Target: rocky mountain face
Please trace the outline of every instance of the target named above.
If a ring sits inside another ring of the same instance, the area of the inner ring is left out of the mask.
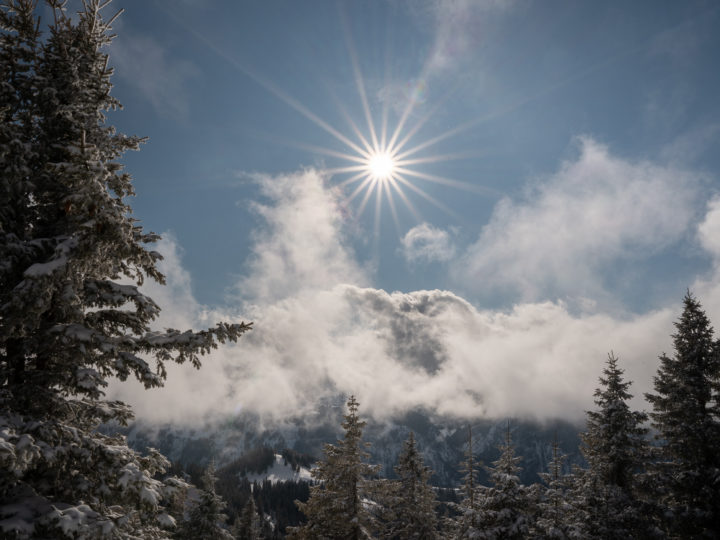
[[[525,483],[538,482],[538,472],[545,472],[551,457],[553,441],[557,438],[562,452],[568,455],[565,465],[568,469],[574,464],[582,464],[578,432],[583,428],[564,421],[550,421],[542,424],[514,419],[461,421],[456,419],[441,418],[424,411],[415,411],[393,419],[380,422],[368,419],[364,432],[364,440],[370,443],[370,462],[383,466],[382,476],[393,477],[395,464],[403,443],[412,430],[427,465],[434,471],[433,482],[436,486],[449,487],[458,486],[462,480],[461,465],[468,445],[468,427],[472,429],[473,453],[477,460],[488,465],[499,456],[498,444],[503,443],[508,426],[518,455],[523,457],[521,480]],[[139,450],[154,446],[170,459],[181,464],[204,464],[213,458],[219,467],[254,449],[267,446],[279,452],[286,449],[321,458],[324,444],[335,442],[342,434],[340,426],[345,403],[339,402],[320,404],[313,418],[297,418],[281,423],[269,423],[254,415],[245,413],[223,422],[218,422],[195,428],[168,425],[159,427],[136,423],[128,433],[129,444]],[[480,482],[485,480],[484,470],[479,470]]]

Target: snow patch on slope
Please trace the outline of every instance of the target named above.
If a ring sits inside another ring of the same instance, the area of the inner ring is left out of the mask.
[[[312,478],[310,470],[301,466],[296,472],[290,465],[286,463],[281,454],[275,454],[275,463],[264,472],[260,473],[250,473],[245,476],[251,482],[261,483],[266,479],[273,483],[292,481],[296,482],[301,481],[311,482]]]

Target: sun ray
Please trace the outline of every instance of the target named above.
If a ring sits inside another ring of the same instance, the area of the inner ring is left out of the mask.
[[[289,146],[304,150],[307,150],[316,153],[329,156],[334,157],[361,164],[367,162],[367,155],[360,156],[346,153],[322,147],[295,141],[275,139],[276,141]]]
[[[383,183],[383,187],[385,191],[388,202],[393,220],[398,236],[401,236],[400,231],[400,224],[399,219],[392,192],[390,186],[394,184],[394,180],[392,180]]]
[[[342,11],[342,21],[344,33],[354,75],[357,89],[361,100],[362,106],[368,126],[374,150],[378,152],[379,146],[377,136],[368,101],[365,89],[363,77],[360,68],[359,63],[348,20],[346,14]]]
[[[381,212],[382,200],[382,194],[384,182],[377,182],[376,187],[375,209],[374,222],[374,236],[375,242],[378,242],[380,235]]]
[[[409,130],[396,146],[399,151],[407,144],[412,137],[416,135],[431,117],[453,96],[459,85],[459,82],[446,92],[442,98],[438,100],[435,104],[426,114],[419,118],[415,125]]]
[[[369,199],[373,193],[373,191],[377,188],[378,182],[372,179],[368,179],[370,184],[360,204],[357,215],[356,214],[356,219],[359,219],[362,215],[364,211]]]
[[[496,190],[484,186],[480,186],[448,178],[415,171],[401,167],[395,167],[395,170],[399,173],[436,183],[475,193],[486,195],[501,196],[502,194]]]
[[[363,170],[363,171],[349,178],[342,181],[338,184],[338,187],[343,187],[347,185],[355,182],[363,178],[367,178],[367,174],[365,170]]]
[[[340,174],[360,171],[361,174],[366,174],[367,169],[367,165],[359,165],[355,166],[350,166],[334,168],[330,168],[324,169],[326,173],[333,175],[336,174]]]
[[[329,92],[338,109],[361,143],[365,148],[367,156],[368,155],[373,152],[373,147],[371,144],[363,134],[348,112],[346,107],[341,102],[334,92]]]
[[[357,186],[353,193],[344,200],[344,204],[347,205],[364,189],[367,187],[368,192],[372,187],[370,184],[372,183],[372,179],[367,175],[362,175],[366,177],[361,184]]]
[[[422,217],[410,200],[405,194],[399,185],[397,177],[394,182],[391,182],[391,185],[418,223],[422,222]]]
[[[202,34],[190,26],[183,24],[193,35],[231,65],[263,87],[289,106],[294,109],[316,125],[330,134],[343,143],[360,154],[363,154],[363,150],[351,140],[338,131],[311,111],[297,100],[279,88],[276,84],[257,73],[248,66],[243,64],[220,48]]]
[[[408,102],[388,144],[387,148],[391,151],[402,148],[407,142],[438,109],[448,98],[452,94],[459,84],[459,82],[454,85],[452,90],[446,94],[446,96],[433,106],[431,110],[411,129],[407,136],[402,139],[401,143],[396,145],[396,141],[402,132],[417,103],[417,99],[408,99]],[[425,61],[418,78],[419,81],[424,81],[430,71],[432,59],[430,55]]]
[[[396,179],[405,185],[410,189],[426,200],[452,217],[459,220],[460,218],[458,214],[447,206],[440,202],[435,199],[401,175],[396,175]]]
[[[384,70],[384,83],[385,87],[388,87],[391,77],[391,59],[392,55],[391,51],[392,39],[392,25],[386,23]],[[381,117],[381,133],[380,148],[386,148],[389,108],[388,101],[386,98],[383,102]]]
[[[289,106],[294,109],[316,125],[335,137],[338,141],[342,142],[355,151],[360,154],[364,153],[363,149],[336,129],[323,120],[294,98],[284,92],[271,82],[245,68],[240,67],[245,73]]]
[[[402,148],[402,143],[396,147],[395,143],[402,132],[406,123],[413,111],[417,101],[411,97],[408,101],[400,119],[387,146],[391,151],[397,148]],[[421,73],[420,80],[424,79],[429,69],[429,61],[427,61]],[[433,109],[433,111],[437,109],[437,104]],[[430,112],[427,116],[429,117]]]
[[[476,158],[481,156],[480,152],[459,152],[453,153],[441,154],[419,158],[407,159],[401,159],[400,155],[394,156],[394,162],[396,166],[402,167],[421,164],[433,163],[458,160],[463,159]]]

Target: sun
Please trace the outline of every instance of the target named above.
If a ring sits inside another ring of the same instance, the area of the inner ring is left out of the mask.
[[[429,203],[455,219],[459,217],[457,213],[424,189],[423,183],[435,184],[443,188],[454,188],[497,198],[503,194],[474,182],[467,182],[433,174],[425,167],[440,162],[473,157],[475,153],[426,154],[427,149],[464,132],[484,121],[485,117],[469,120],[437,135],[424,137],[419,134],[432,115],[440,109],[439,104],[424,111],[416,111],[416,106],[424,104],[425,85],[422,74],[414,84],[415,90],[409,94],[394,126],[390,126],[390,106],[388,101],[383,101],[379,116],[371,108],[362,74],[350,35],[346,32],[350,61],[366,126],[362,129],[339,96],[331,95],[350,129],[346,132],[324,120],[297,99],[269,80],[238,65],[234,65],[290,107],[330,135],[344,147],[326,147],[295,141],[282,141],[299,148],[341,160],[338,166],[323,167],[323,172],[340,180],[335,186],[344,193],[339,205],[346,210],[352,201],[360,199],[352,214],[355,220],[359,220],[368,206],[375,208],[374,230],[376,241],[379,236],[382,207],[387,206],[399,235],[401,230],[397,203],[402,203],[418,224],[426,221],[409,196],[411,191],[414,199]]]
[[[396,165],[395,161],[391,153],[387,151],[379,151],[371,153],[367,160],[367,171],[371,178],[382,181],[387,181],[393,178],[393,176]]]

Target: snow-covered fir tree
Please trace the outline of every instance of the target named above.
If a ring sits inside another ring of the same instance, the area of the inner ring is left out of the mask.
[[[680,319],[675,323],[676,329],[673,339],[675,351],[673,357],[662,353],[657,375],[654,379],[655,393],[645,394],[653,409],[650,415],[660,443],[656,459],[648,475],[652,494],[664,507],[661,513],[667,531],[672,537],[687,538],[720,538],[720,414],[719,404],[720,364],[720,345],[714,339],[711,324],[698,300],[689,291],[684,299],[684,308]]]
[[[444,530],[449,531],[454,538],[476,538],[478,533],[477,525],[478,521],[477,490],[477,466],[475,462],[472,431],[472,427],[468,425],[468,437],[464,460],[461,469],[464,474],[462,492],[462,498],[459,504],[452,505],[458,515],[457,518],[447,518],[443,526]]]
[[[524,539],[529,536],[531,526],[536,512],[537,496],[535,487],[527,487],[522,484],[518,476],[521,470],[519,463],[522,458],[515,456],[515,448],[511,440],[510,428],[508,424],[504,444],[500,445],[501,455],[492,465],[486,468],[490,478],[491,487],[482,486],[478,491],[478,516],[477,527],[479,534],[474,537],[489,540],[501,540]]]
[[[563,466],[566,456],[561,453],[557,439],[553,442],[552,453],[552,459],[548,465],[548,472],[539,474],[545,485],[541,490],[540,499],[538,503],[538,513],[533,528],[533,537],[545,539],[562,539],[575,538],[579,536],[568,522],[567,517],[573,514],[571,503],[568,499],[573,476],[563,473]]]
[[[603,373],[600,379],[601,387],[595,390],[595,403],[599,409],[587,412],[586,431],[581,434],[581,451],[588,464],[587,470],[577,470],[573,492],[574,528],[585,538],[612,539],[641,538],[649,535],[650,525],[640,500],[638,479],[650,452],[646,438],[647,429],[643,425],[647,418],[647,414],[631,410],[627,402],[633,397],[628,391],[631,382],[623,380],[623,370],[618,367],[618,359],[611,353],[608,357]]]
[[[205,470],[202,477],[202,488],[198,489],[197,500],[193,501],[186,520],[179,523],[175,538],[182,540],[232,540],[233,536],[229,532],[225,526],[227,517],[223,512],[227,505],[220,496],[216,493],[215,486],[217,479],[215,475],[215,467],[212,460]]]
[[[398,458],[398,462],[394,469],[398,478],[384,484],[384,489],[379,501],[384,507],[385,519],[378,537],[382,539],[395,540],[434,540],[438,538],[438,522],[435,510],[437,503],[436,496],[429,482],[432,472],[423,462],[422,456],[418,450],[413,433],[411,432]]]
[[[260,540],[262,537],[262,532],[260,520],[254,498],[251,494],[240,515],[239,515],[233,528],[233,535],[239,540]]]
[[[327,444],[324,450],[325,458],[311,471],[316,484],[311,487],[309,500],[305,503],[297,502],[298,506],[307,518],[307,523],[290,531],[289,538],[300,539],[320,539],[357,540],[370,537],[372,517],[368,508],[371,503],[366,497],[368,480],[379,472],[379,467],[365,463],[369,455],[365,450],[367,443],[362,442],[362,431],[366,423],[360,420],[358,414],[359,403],[352,395],[347,403],[348,411],[342,424],[345,433],[344,438],[335,444]]]
[[[199,368],[199,356],[224,341],[237,339],[250,325],[222,323],[207,331],[153,330],[151,324],[161,310],[139,287],[145,279],[165,281],[156,267],[161,255],[146,246],[159,238],[143,231],[132,215],[127,199],[134,194],[130,178],[118,160],[125,151],[137,149],[141,139],[118,134],[106,121],[105,113],[120,106],[112,96],[107,51],[111,39],[110,24],[101,11],[109,2],[83,0],[76,17],[67,13],[64,0],[47,0],[53,21],[47,33],[41,35],[36,15],[41,9],[34,0],[5,0],[0,7],[0,172],[0,444],[0,532],[14,536],[98,538],[106,535],[143,538],[166,537],[175,520],[169,513],[173,497],[187,485],[176,479],[160,480],[169,462],[154,450],[143,456],[129,449],[123,437],[100,434],[96,429],[101,423],[130,421],[132,413],[124,403],[102,399],[109,377],[135,377],[149,389],[164,384],[166,362],[189,362]]]

